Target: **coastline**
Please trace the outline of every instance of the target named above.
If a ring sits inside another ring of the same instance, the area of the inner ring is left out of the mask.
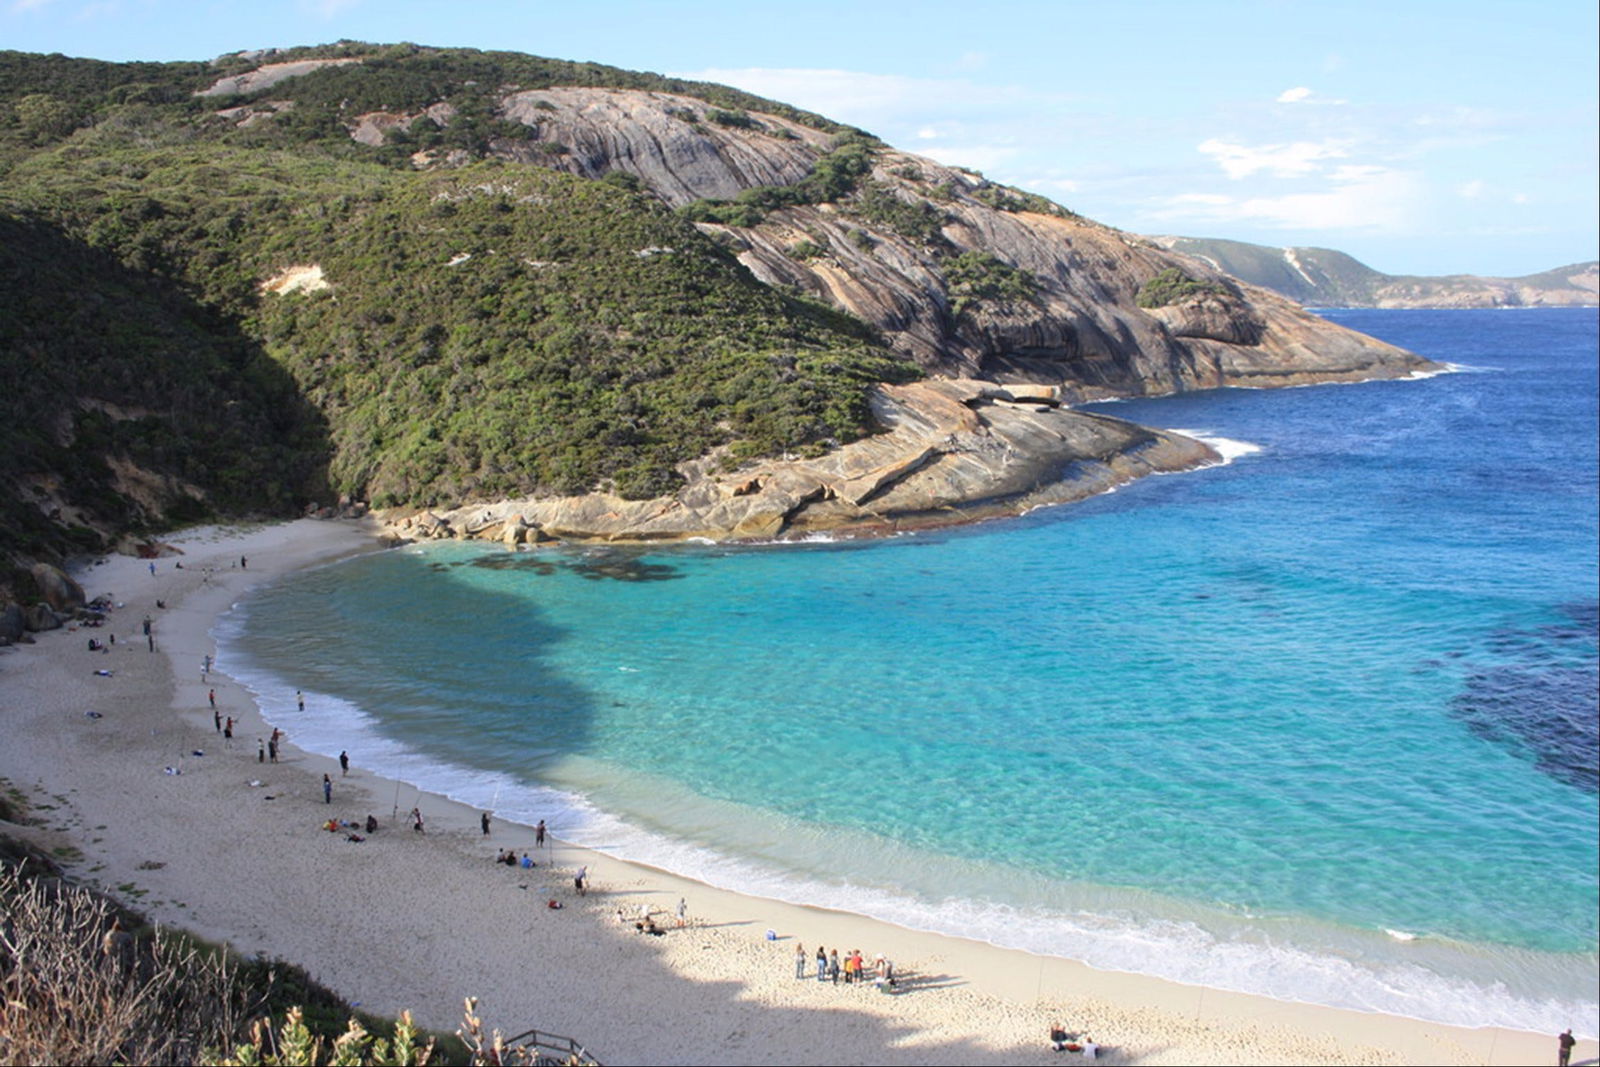
[[[1114,1062],[1532,1062],[1548,1057],[1554,1036],[1493,1029],[1473,1030],[1210,990],[888,925],[874,920],[730,893],[557,842],[549,866],[514,871],[488,862],[499,847],[530,848],[531,831],[498,821],[485,841],[473,811],[432,796],[421,801],[430,832],[420,836],[388,817],[396,785],[355,765],[346,779],[334,761],[288,748],[280,765],[258,765],[254,745],[264,726],[246,691],[219,671],[199,676],[216,618],[256,583],[373,547],[366,525],[304,521],[243,531],[197,530],[178,537],[184,569],[119,557],[75,572],[90,596],[111,592],[122,605],[107,627],[120,638],[110,654],[85,652],[83,631],[47,633],[0,659],[11,715],[0,775],[30,795],[53,830],[22,831],[49,847],[73,846],[83,854],[68,872],[122,891],[154,918],[259,953],[291,959],[367,1009],[391,1014],[409,1006],[424,1025],[453,1030],[463,996],[478,996],[485,1023],[511,1034],[533,1026],[575,1037],[604,1062],[1041,1062],[1055,1059],[1042,1037],[1053,1018],[1094,1035]],[[898,996],[793,979],[794,944],[818,942],[890,955],[906,980]],[[612,921],[616,909],[671,912],[681,897],[698,925],[654,940]],[[357,820],[378,812],[384,828],[360,845],[317,829],[330,814]],[[232,750],[220,749],[205,695],[214,685],[220,707],[241,721]],[[586,863],[595,886],[588,898],[573,896],[569,871]],[[148,653],[138,629],[146,612],[154,618],[157,655]],[[319,785],[324,772],[334,781],[334,803],[324,805]],[[1577,1059],[1593,1057],[1594,1041],[1582,1041]],[[560,912],[542,907],[546,895],[564,902]]]

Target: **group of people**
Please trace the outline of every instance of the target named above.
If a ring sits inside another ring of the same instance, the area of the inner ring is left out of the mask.
[[[519,859],[515,850],[508,849],[498,852],[495,863],[513,867],[520,867],[524,869],[532,869],[536,865],[525,851]]]
[[[842,980],[847,984],[872,983],[885,992],[895,991],[898,987],[893,965],[882,953],[877,954],[869,966],[859,949],[851,950],[841,959],[838,949],[828,952],[820,945],[815,952],[814,975],[816,981],[837,984]],[[795,978],[802,980],[808,977],[808,966],[812,961],[802,944],[797,944],[795,952]]]
[[[1053,1050],[1057,1052],[1072,1052],[1080,1054],[1085,1060],[1093,1060],[1097,1058],[1099,1047],[1087,1033],[1079,1034],[1069,1033],[1061,1022],[1053,1022],[1049,1029],[1049,1039]]]

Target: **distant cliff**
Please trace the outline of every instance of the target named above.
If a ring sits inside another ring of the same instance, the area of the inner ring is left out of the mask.
[[[1252,284],[1268,288],[1308,307],[1471,308],[1556,306],[1594,306],[1600,302],[1600,262],[1578,263],[1515,279],[1468,275],[1428,276],[1388,275],[1373,269],[1346,254],[1330,249],[1304,247],[1280,248],[1216,239],[1161,236],[1149,239],[1160,246],[1200,259],[1214,268]]]
[[[391,508],[419,530],[490,529],[497,538],[776,536],[802,528],[954,520],[1056,499],[1149,471],[1208,462],[1205,446],[1060,407],[1079,399],[1413,375],[1428,361],[1308,314],[1289,300],[1020,191],[895,150],[857,129],[725,87],[509,53],[348,43],[223,57],[211,63],[119,64],[0,52],[0,268],[9,296],[0,313],[0,446],[9,458],[0,498],[6,541],[30,551],[91,547],[116,534],[209,515],[278,514],[350,501]]]

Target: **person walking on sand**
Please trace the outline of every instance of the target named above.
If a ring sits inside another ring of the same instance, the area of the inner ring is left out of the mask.
[[[807,954],[802,944],[797,944],[795,952],[795,977],[797,980],[806,978],[806,969],[808,958]]]
[[[329,775],[326,772],[323,776],[322,785],[325,801],[326,804],[331,804],[332,783]]]
[[[482,835],[487,836],[490,834],[490,814],[486,811],[481,813],[480,818],[480,822]]]
[[[545,846],[546,828],[545,821],[541,818],[535,828],[535,848],[541,848]]]
[[[341,776],[347,776],[350,764],[350,760],[346,751],[342,750],[338,758],[341,769]]]
[[[1558,1067],[1568,1067],[1573,1049],[1576,1043],[1571,1027],[1558,1036]]]
[[[303,712],[305,709],[305,703],[303,695],[301,691],[297,689],[296,693],[297,705],[299,711]]]

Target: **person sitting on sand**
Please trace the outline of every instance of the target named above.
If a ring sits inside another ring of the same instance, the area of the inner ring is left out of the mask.
[[[373,814],[369,814],[366,819],[365,828],[367,834],[371,834],[376,832],[378,828],[378,822]]]
[[[1049,1029],[1049,1040],[1054,1051],[1059,1052],[1065,1051],[1069,1038],[1068,1034],[1060,1022],[1054,1022]]]

